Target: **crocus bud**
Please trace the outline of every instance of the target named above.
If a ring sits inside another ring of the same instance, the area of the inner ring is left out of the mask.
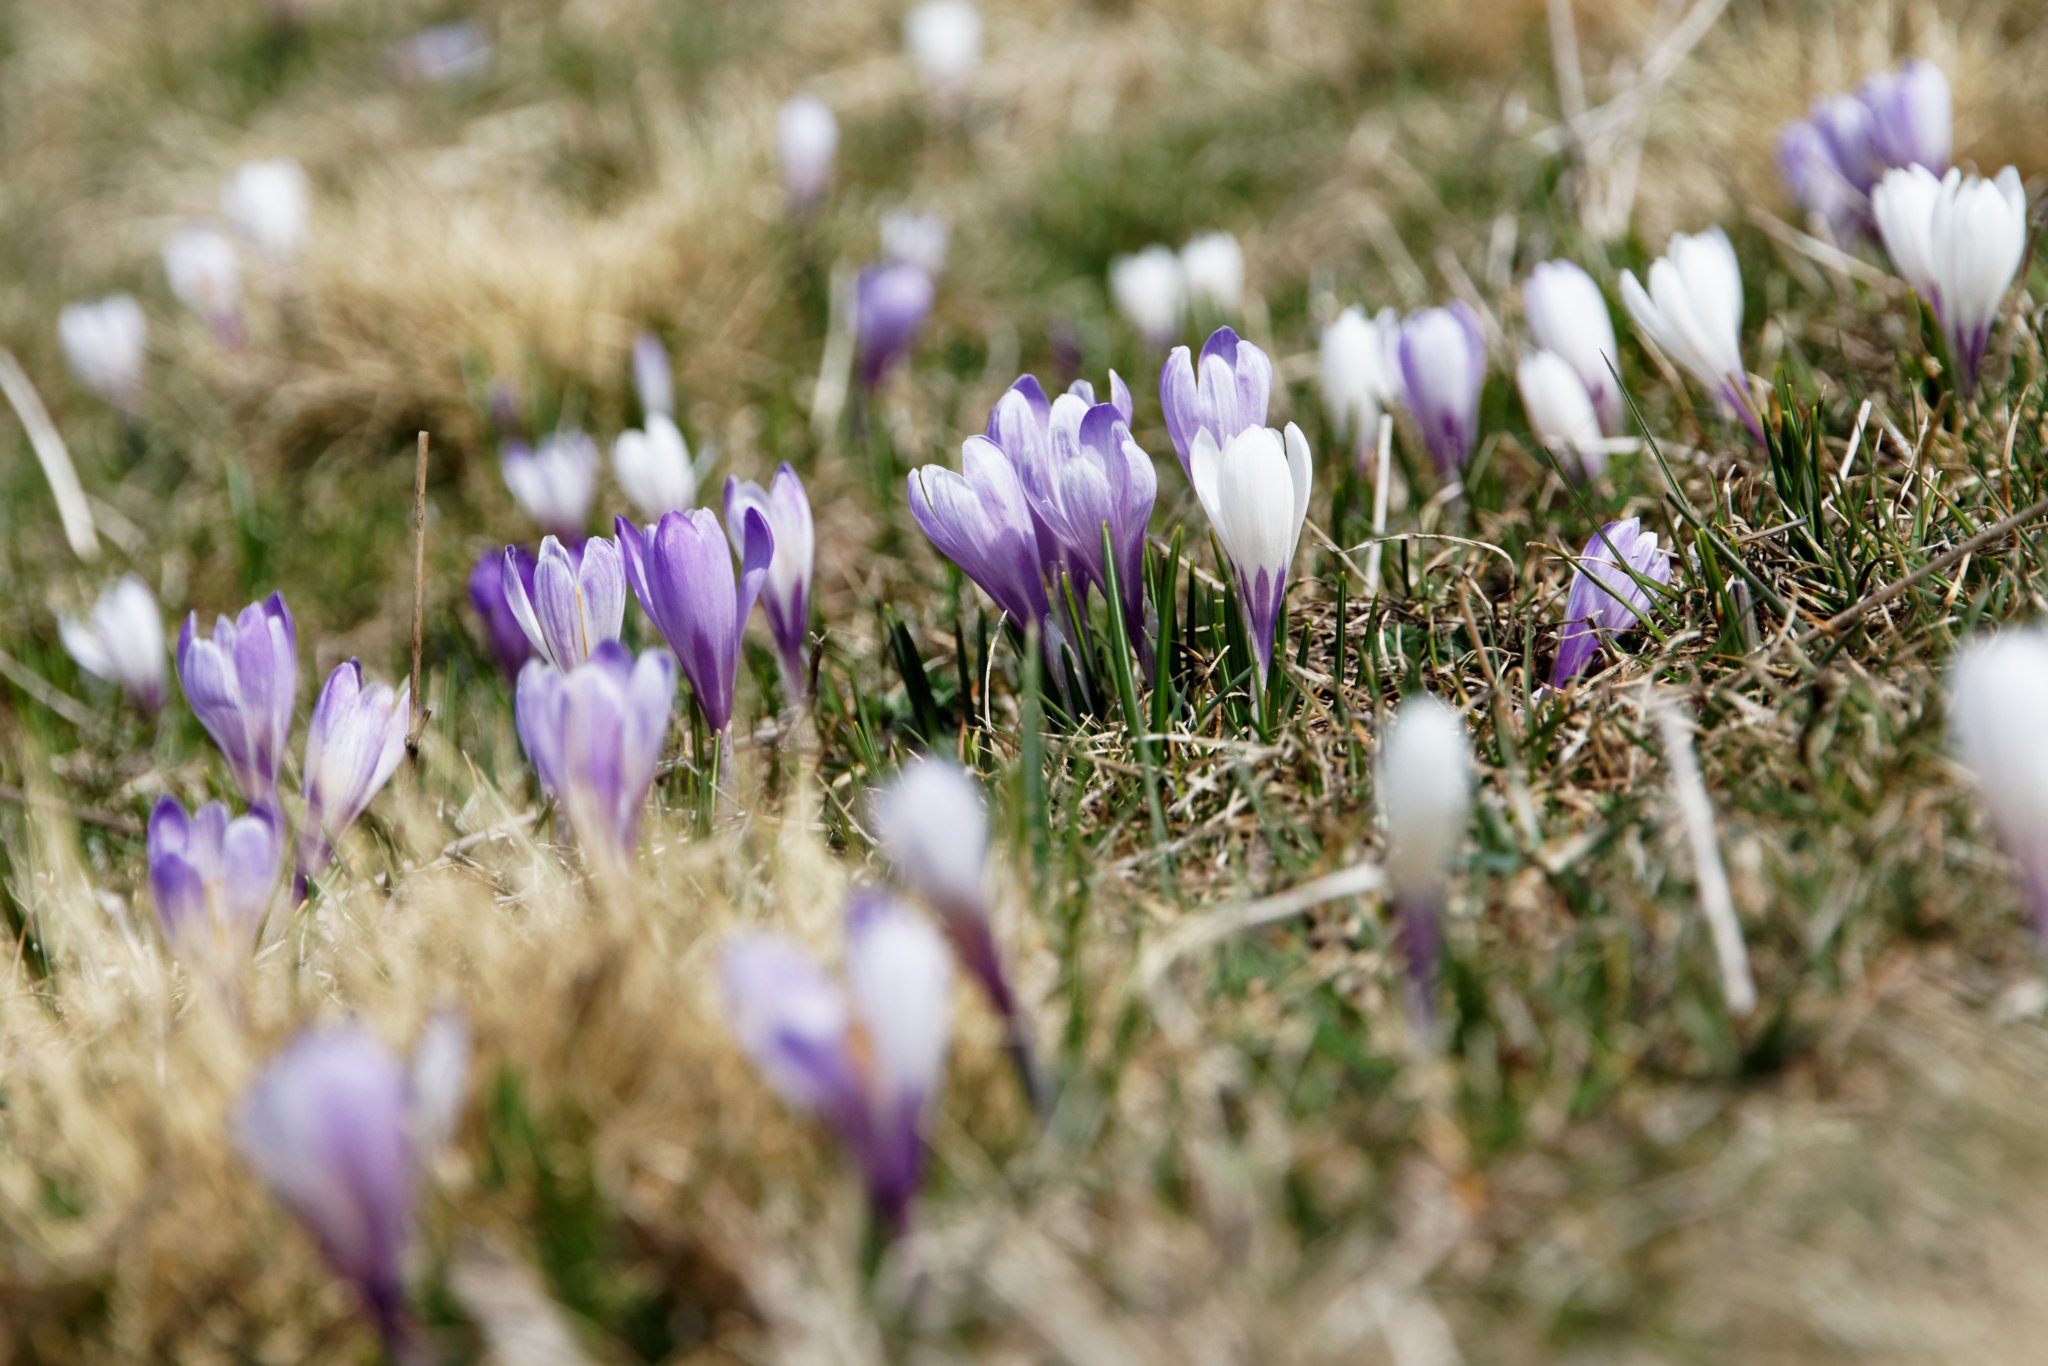
[[[1725,410],[1741,417],[1759,444],[1765,443],[1761,423],[1751,403],[1740,348],[1743,297],[1739,265],[1726,234],[1718,226],[1702,234],[1673,234],[1665,255],[1650,266],[1647,290],[1631,270],[1623,273],[1622,300],[1640,335],[1712,392]]]
[[[1797,119],[1785,125],[1779,136],[1776,155],[1780,173],[1790,193],[1810,217],[1822,221],[1836,242],[1853,247],[1864,235],[1869,212],[1868,197],[1851,183],[1834,155],[1830,144],[1813,123]]]
[[[698,480],[688,444],[673,420],[660,412],[649,413],[644,430],[627,429],[616,438],[613,448],[613,463],[616,480],[641,516],[652,521],[671,511],[687,510],[693,503]]]
[[[180,683],[193,710],[226,759],[243,795],[253,804],[275,806],[277,781],[293,714],[296,683],[295,628],[281,594],[246,607],[233,622],[219,616],[211,639],[199,639],[197,612],[188,615],[175,652]]]
[[[926,0],[908,13],[905,22],[905,43],[917,75],[943,113],[955,113],[966,104],[981,60],[983,41],[983,20],[977,8],[967,0]]]
[[[755,482],[729,477],[725,497],[726,528],[735,550],[744,556],[749,513],[766,520],[772,535],[773,549],[760,600],[773,634],[785,701],[793,705],[808,696],[807,658],[810,590],[813,574],[814,532],[811,508],[800,477],[788,462],[780,464],[767,491]]]
[[[636,335],[632,350],[632,376],[643,414],[650,417],[657,414],[672,418],[675,410],[675,396],[671,362],[667,349],[658,337],[651,332],[643,331]]]
[[[620,860],[629,859],[637,843],[641,816],[658,770],[675,694],[675,662],[664,650],[645,651],[636,662],[621,643],[609,640],[596,647],[588,661],[565,673],[534,659],[521,672],[515,696],[515,728],[545,792],[557,803],[558,811],[588,853]]]
[[[287,267],[295,261],[304,245],[310,213],[308,180],[298,162],[287,160],[249,162],[240,167],[223,188],[221,202],[223,216],[275,267]]]
[[[334,844],[354,823],[390,778],[404,754],[410,719],[410,684],[395,690],[387,684],[364,684],[359,663],[353,658],[333,670],[317,699],[309,724],[303,782],[306,817],[300,833],[298,860],[301,880],[320,872],[330,860]]]
[[[58,335],[65,358],[81,384],[125,413],[134,414],[140,407],[148,334],[148,322],[139,304],[128,294],[116,294],[95,302],[66,305],[59,314]]]
[[[1425,693],[1403,701],[1383,740],[1376,764],[1376,790],[1386,830],[1385,873],[1400,922],[1400,935],[1417,1021],[1426,1029],[1434,1020],[1434,988],[1440,941],[1440,918],[1449,878],[1469,822],[1472,760],[1464,724],[1446,705]]]
[[[1206,427],[1195,433],[1190,476],[1201,504],[1234,571],[1244,626],[1257,659],[1259,680],[1262,690],[1270,671],[1275,629],[1310,498],[1312,463],[1306,439],[1296,425],[1289,422],[1284,434],[1261,425],[1238,433],[1220,448]]]
[[[241,286],[239,262],[232,241],[215,227],[194,224],[176,231],[164,244],[163,257],[169,286],[176,297],[207,323],[223,346],[239,346],[241,338],[240,300]]]
[[[1206,433],[1219,450],[1237,433],[1265,427],[1273,373],[1272,363],[1264,351],[1225,326],[1212,333],[1196,360],[1185,346],[1173,348],[1161,370],[1160,395],[1167,428],[1185,473],[1191,474],[1192,455],[1198,434]]]
[[[743,511],[741,527],[741,567],[736,578],[731,548],[714,512],[701,509],[667,514],[643,532],[622,517],[616,522],[629,581],[639,602],[675,654],[713,733],[726,733],[731,723],[744,629],[777,548],[769,520],[756,509]]]
[[[1580,674],[1604,645],[1635,628],[1651,605],[1651,592],[1641,580],[1668,586],[1672,576],[1671,554],[1659,547],[1657,534],[1643,531],[1638,517],[1606,524],[1583,549],[1568,594],[1558,652],[1551,679],[1552,688],[1563,688]]]
[[[838,986],[803,948],[780,936],[756,933],[739,936],[728,945],[720,961],[728,1019],[736,1039],[766,1080],[791,1106],[817,1114],[834,1128],[859,1165],[876,1217],[892,1237],[906,1231],[911,1203],[921,1179],[924,1119],[941,1085],[950,1032],[951,968],[944,944],[928,924],[874,889],[858,889],[849,900],[845,989]]]
[[[1867,194],[1886,168],[1873,143],[1872,111],[1864,102],[1852,95],[1836,94],[1817,98],[1810,107],[1809,121],[1825,142],[1833,160],[1849,183],[1858,193]]]
[[[534,591],[535,557],[521,548],[507,548],[514,553],[496,549],[486,550],[476,563],[469,580],[469,600],[484,630],[486,642],[505,677],[514,680],[527,660],[534,657],[534,649],[512,604],[505,584],[515,577],[530,600]]]
[[[1974,390],[1999,308],[2026,254],[2028,204],[2016,169],[2007,166],[1993,182],[1952,169],[1940,180],[1922,166],[1889,171],[1872,195],[1878,230],[1900,276],[1933,308],[1965,395]]]
[[[810,94],[797,94],[786,101],[777,112],[776,143],[781,176],[791,213],[799,217],[809,212],[831,186],[840,131],[835,117],[825,102]]]
[[[946,261],[950,237],[950,224],[942,214],[898,210],[882,215],[879,232],[882,255],[888,261],[915,266],[935,280],[941,273]]]
[[[152,715],[162,706],[167,694],[166,640],[160,610],[153,595],[141,579],[130,573],[103,593],[85,620],[69,617],[59,618],[60,637],[67,652],[87,672],[119,686],[137,708]]]
[[[872,392],[896,360],[907,354],[925,324],[935,299],[934,279],[920,267],[900,262],[880,262],[862,269],[855,283],[854,326],[859,374],[864,387]]]
[[[595,537],[573,551],[551,536],[545,538],[533,570],[530,591],[522,573],[524,552],[514,545],[505,548],[501,580],[507,604],[536,655],[559,670],[571,669],[587,659],[601,642],[619,639],[623,623],[626,589],[623,557],[616,541]]]
[[[1320,379],[1324,409],[1337,436],[1351,441],[1363,467],[1363,454],[1376,439],[1384,411],[1401,400],[1398,354],[1399,322],[1391,309],[1383,310],[1376,318],[1368,318],[1359,307],[1348,307],[1322,331],[1320,346]]]
[[[1895,71],[1869,76],[1857,93],[1869,112],[1869,143],[1879,161],[1891,168],[1922,166],[1939,176],[1949,170],[1953,139],[1953,112],[1950,86],[1946,75],[1930,62],[1914,58]]]
[[[261,807],[232,820],[225,802],[206,803],[188,816],[181,803],[166,794],[153,807],[147,830],[147,858],[151,891],[166,945],[181,959],[196,966],[230,967],[249,955],[272,902],[281,870],[284,837],[276,816]]]
[[[1597,477],[1606,464],[1601,426],[1593,403],[1574,368],[1552,351],[1535,351],[1523,357],[1517,366],[1517,386],[1533,433],[1546,445],[1572,454],[1588,477]]]
[[[543,440],[537,448],[529,448],[522,442],[508,442],[501,459],[505,481],[519,507],[546,532],[565,541],[581,542],[596,493],[599,457],[595,443],[582,431],[562,430]]]
[[[1407,407],[1414,418],[1440,474],[1447,479],[1456,477],[1470,458],[1477,441],[1479,400],[1486,370],[1485,344],[1477,316],[1461,301],[1444,308],[1432,308],[1409,316],[1403,323],[1397,349]]]
[[[1611,317],[1605,299],[1593,278],[1574,262],[1559,260],[1538,264],[1523,287],[1524,316],[1539,347],[1560,357],[1571,367],[1594,406],[1603,434],[1614,435],[1622,432],[1626,416],[1620,388],[1615,376],[1619,355]]]
[[[1169,248],[1156,244],[1134,254],[1114,258],[1109,269],[1110,292],[1116,307],[1149,347],[1157,348],[1169,345],[1180,326],[1187,304],[1188,285],[1180,257]]]
[[[2018,863],[2037,934],[2048,944],[2048,729],[2041,725],[2042,698],[2048,695],[2048,636],[2032,628],[2008,630],[1972,641],[1958,654],[1949,683],[1949,731],[1958,756],[1974,775],[1987,812],[2006,852]]]
[[[1236,237],[1228,232],[1213,231],[1195,235],[1181,249],[1181,265],[1190,301],[1197,307],[1226,314],[1235,314],[1241,308],[1244,286],[1245,266],[1242,248]]]

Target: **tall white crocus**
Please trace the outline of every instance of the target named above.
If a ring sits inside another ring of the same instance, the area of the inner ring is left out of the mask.
[[[1235,315],[1241,308],[1245,279],[1245,263],[1242,248],[1237,238],[1228,232],[1212,231],[1194,235],[1182,248],[1180,259],[1189,300],[1198,307],[1225,314]]]
[[[138,576],[129,573],[103,593],[85,619],[66,617],[59,619],[59,635],[66,650],[84,671],[118,685],[136,707],[151,714],[160,709],[167,695],[167,646],[160,608],[149,588]]]
[[[1403,701],[1382,741],[1376,765],[1376,791],[1386,830],[1385,871],[1400,922],[1400,933],[1417,1023],[1427,1031],[1434,1022],[1434,987],[1441,936],[1440,917],[1450,877],[1469,823],[1472,758],[1464,724],[1448,706],[1425,693]]]
[[[148,321],[136,299],[126,294],[116,294],[94,302],[69,304],[60,311],[58,326],[59,341],[67,362],[83,385],[124,412],[134,414],[140,405],[148,336]]]
[[[302,251],[310,217],[310,195],[307,177],[297,162],[290,160],[248,162],[238,169],[223,188],[221,198],[222,215],[275,267],[289,266]]]
[[[162,250],[167,280],[174,295],[204,320],[224,345],[237,346],[241,339],[241,270],[233,242],[217,228],[203,224],[184,227],[167,239]]]
[[[1726,409],[1741,418],[1761,445],[1764,439],[1761,423],[1751,402],[1740,345],[1743,299],[1739,265],[1726,234],[1718,226],[1700,234],[1673,234],[1665,255],[1650,266],[1647,290],[1631,270],[1623,273],[1623,301],[1640,334],[1709,390]]]
[[[1612,320],[1599,286],[1584,269],[1569,260],[1554,260],[1537,265],[1522,288],[1525,317],[1538,346],[1568,363],[1592,401],[1604,435],[1618,434],[1623,428],[1625,410],[1613,367],[1618,366],[1618,350]]]
[[[906,46],[917,74],[943,112],[956,113],[966,104],[981,61],[984,35],[982,15],[970,0],[926,0],[908,13],[904,28]]]
[[[777,113],[776,146],[782,182],[792,214],[800,216],[810,211],[829,189],[833,175],[839,140],[838,123],[829,106],[812,94],[800,93],[787,100]]]
[[[1398,358],[1399,318],[1390,307],[1371,319],[1357,306],[1348,307],[1323,330],[1320,341],[1319,374],[1324,407],[1335,432],[1352,443],[1362,470],[1366,451],[1375,443],[1383,412],[1400,401],[1402,392]]]
[[[1552,351],[1540,350],[1525,355],[1517,365],[1517,386],[1533,433],[1546,445],[1573,455],[1587,477],[1597,477],[1605,465],[1602,427],[1593,401],[1572,365]]]
[[[1952,169],[1941,179],[1917,165],[1888,172],[1873,192],[1873,210],[1881,236],[1900,276],[1932,307],[1966,394],[1973,391],[2000,305],[2025,257],[2028,207],[2018,172],[2008,165],[1993,182]]]
[[[1195,434],[1190,457],[1190,475],[1199,499],[1234,572],[1245,627],[1257,660],[1261,694],[1270,671],[1275,629],[1311,494],[1312,464],[1308,443],[1297,425],[1289,422],[1284,434],[1269,427],[1253,427],[1231,436],[1221,448],[1206,427]]]
[[[1188,284],[1181,259],[1170,248],[1156,244],[1134,254],[1116,257],[1110,265],[1109,278],[1111,294],[1117,309],[1151,347],[1169,346],[1180,326],[1187,304]]]
[[[697,478],[688,444],[673,419],[660,412],[648,412],[644,429],[628,429],[616,437],[612,451],[616,481],[646,522],[658,521],[668,511],[686,511],[694,505]]]
[[[1954,664],[1949,687],[1949,731],[1958,755],[1974,775],[2000,843],[2019,865],[2037,933],[2048,943],[2048,728],[2041,724],[2042,701],[2048,694],[2048,637],[2038,628],[2008,630],[1967,644]]]

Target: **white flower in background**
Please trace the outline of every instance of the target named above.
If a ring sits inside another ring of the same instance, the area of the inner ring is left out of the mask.
[[[164,243],[163,254],[167,280],[174,295],[207,323],[224,345],[238,345],[241,336],[240,321],[241,278],[239,261],[233,242],[225,233],[210,225],[193,225],[178,230]]]
[[[897,210],[883,215],[880,225],[881,256],[890,261],[916,266],[935,280],[942,272],[946,260],[950,235],[950,224],[942,214]]]
[[[1228,314],[1236,314],[1241,307],[1245,277],[1245,266],[1242,248],[1234,235],[1219,230],[1193,236],[1181,250],[1181,264],[1190,301],[1197,306]]]
[[[1523,287],[1524,316],[1539,347],[1560,357],[1573,369],[1592,402],[1604,434],[1613,435],[1622,432],[1626,411],[1615,375],[1619,356],[1613,324],[1603,295],[1592,277],[1574,262],[1557,259],[1537,265]]]
[[[1742,418],[1760,445],[1765,443],[1761,425],[1750,400],[1740,346],[1743,298],[1739,265],[1725,232],[1716,227],[1699,234],[1673,234],[1665,255],[1650,266],[1647,290],[1631,270],[1623,274],[1623,301],[1640,334],[1715,395],[1724,408]]]
[[[809,211],[824,195],[832,182],[839,139],[838,123],[830,108],[814,95],[802,92],[786,100],[777,113],[776,144],[782,181],[792,213],[800,215]]]
[[[1541,443],[1574,455],[1588,477],[1597,477],[1605,465],[1602,427],[1593,402],[1575,368],[1554,352],[1539,349],[1524,356],[1517,366],[1517,386],[1532,430]]]
[[[116,294],[94,302],[69,304],[60,311],[58,326],[59,342],[69,365],[83,386],[124,411],[132,413],[139,409],[148,336],[148,322],[137,300],[126,294]]]
[[[220,200],[224,217],[274,265],[285,266],[295,261],[304,246],[310,214],[308,178],[297,162],[288,160],[250,162],[240,167],[224,186]]]
[[[1180,326],[1187,302],[1187,282],[1181,259],[1170,248],[1155,244],[1133,255],[1119,256],[1112,261],[1109,274],[1112,298],[1119,311],[1152,348],[1168,346]]]
[[[60,637],[67,652],[87,672],[119,686],[138,709],[153,713],[161,707],[167,695],[166,638],[158,602],[140,578],[130,573],[102,594],[85,620],[65,616],[59,620]]]
[[[1320,343],[1320,379],[1323,402],[1330,421],[1338,435],[1352,441],[1361,461],[1376,439],[1383,414],[1402,399],[1397,350],[1400,320],[1391,308],[1369,319],[1358,306],[1348,307],[1323,330]]]
[[[614,473],[618,483],[645,522],[656,522],[667,512],[689,510],[694,504],[697,478],[688,444],[674,421],[658,411],[648,414],[644,430],[625,430],[616,438],[613,448]]]
[[[508,441],[500,459],[508,489],[521,509],[546,532],[572,543],[581,542],[597,492],[599,457],[595,442],[582,431],[563,429],[542,440],[538,448],[530,448],[522,441]]]
[[[913,66],[922,82],[940,105],[952,110],[964,105],[981,61],[984,35],[982,15],[969,0],[926,0],[908,13],[905,22],[905,40]]]
[[[1966,393],[1973,390],[2001,303],[2025,256],[2028,206],[2016,168],[2007,166],[1993,182],[1952,169],[1941,180],[1918,165],[1888,172],[1873,193],[1873,209],[1880,235],[1900,275],[1933,309]]]

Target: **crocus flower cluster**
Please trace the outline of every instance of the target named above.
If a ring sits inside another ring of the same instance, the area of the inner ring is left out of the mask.
[[[1751,401],[1740,346],[1743,298],[1739,265],[1726,234],[1717,227],[1699,235],[1673,234],[1665,255],[1650,266],[1647,289],[1631,270],[1623,273],[1622,299],[1640,334],[1716,396],[1723,410],[1742,419],[1760,446],[1765,440],[1760,420]]]
[[[1478,316],[1461,300],[1449,306],[1424,310],[1407,318],[1402,324],[1397,352],[1406,404],[1441,475],[1447,479],[1456,477],[1470,459],[1478,438],[1478,408],[1486,370],[1486,347]]]
[[[104,592],[84,620],[65,616],[59,620],[60,637],[66,650],[84,671],[118,685],[135,707],[152,715],[162,707],[167,694],[166,640],[160,610],[153,594],[140,578],[129,573]]]
[[[1949,687],[1949,731],[1959,757],[1975,777],[1997,838],[2017,864],[2037,935],[2048,944],[2048,729],[2040,725],[2042,698],[2048,695],[2048,637],[2036,626],[1973,640],[1961,651],[1953,667]]]
[[[766,491],[757,483],[729,476],[725,497],[725,524],[734,549],[744,557],[753,520],[765,521],[772,537],[772,553],[759,595],[774,641],[784,697],[790,705],[802,701],[809,693],[808,665],[809,607],[814,555],[813,514],[802,482],[791,464],[781,463]]]
[[[1651,605],[1651,591],[1643,581],[1668,586],[1672,577],[1671,554],[1659,547],[1657,534],[1642,530],[1639,517],[1605,524],[1586,546],[1579,559],[1568,594],[1558,651],[1551,678],[1551,687],[1561,689],[1583,672],[1605,644],[1635,628]]]
[[[138,302],[128,294],[115,294],[94,302],[69,304],[59,312],[58,340],[70,367],[83,386],[131,417],[140,410],[148,339],[148,322]]]
[[[1965,395],[1974,391],[1997,312],[2025,256],[2027,240],[2027,200],[2016,169],[2008,165],[1993,182],[1951,168],[1942,179],[1918,165],[1887,173],[1874,192],[1873,209],[1880,235],[1900,275],[1932,308]]]
[[[1952,149],[1952,102],[1948,78],[1930,62],[1915,59],[1895,71],[1870,76],[1854,94],[1825,95],[1813,103],[1808,119],[1789,122],[1778,137],[1778,165],[1788,188],[1809,216],[1825,225],[1836,241],[1852,247],[1874,227],[1872,191],[1889,170],[1918,166],[1940,177],[1949,167]]]
[[[777,112],[776,146],[782,182],[792,217],[807,215],[830,188],[839,140],[838,122],[827,104],[813,95],[801,93],[788,99]]]
[[[593,538],[573,550],[551,534],[543,540],[539,556],[531,563],[521,547],[506,546],[499,580],[508,609],[536,656],[564,671],[587,659],[601,643],[620,638],[626,597],[625,566],[618,543],[603,537]]]
[[[281,594],[275,594],[244,609],[234,621],[220,616],[210,640],[198,636],[198,614],[189,614],[177,645],[177,664],[181,687],[201,723],[224,756],[244,797],[253,804],[275,805],[278,777],[293,715],[297,673],[295,627]]]
[[[1382,741],[1376,764],[1376,791],[1386,831],[1385,873],[1399,923],[1399,938],[1408,976],[1413,1017],[1426,1034],[1435,1018],[1434,993],[1441,938],[1440,922],[1450,876],[1469,821],[1472,758],[1464,725],[1450,708],[1425,693],[1403,701]]]
[[[636,662],[622,644],[613,639],[596,646],[589,658],[564,673],[536,658],[520,673],[514,702],[518,735],[544,789],[587,852],[601,858],[628,859],[637,844],[641,814],[657,773],[675,695],[675,662],[664,650],[645,651]]]
[[[1403,401],[1398,350],[1401,323],[1392,309],[1385,309],[1372,319],[1355,306],[1344,309],[1320,334],[1319,375],[1324,407],[1336,437],[1351,442],[1360,472],[1367,468],[1367,454],[1377,437],[1383,415]]]
[[[273,901],[280,876],[284,841],[277,815],[261,806],[233,819],[225,802],[208,802],[189,815],[175,798],[165,795],[154,806],[147,826],[147,860],[150,886],[164,940],[176,956],[190,964],[227,970],[251,952]]]
[[[330,860],[335,843],[354,823],[392,776],[403,754],[410,720],[410,684],[395,690],[387,684],[365,683],[358,661],[351,659],[333,670],[317,699],[309,722],[303,788],[306,811],[297,849],[300,879],[319,873]]]

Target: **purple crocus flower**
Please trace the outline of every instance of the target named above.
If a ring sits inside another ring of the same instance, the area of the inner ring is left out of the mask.
[[[731,721],[744,628],[767,574],[777,546],[770,523],[757,508],[743,511],[740,532],[742,566],[736,579],[731,549],[715,514],[702,509],[669,513],[643,532],[621,517],[616,524],[633,593],[673,650],[713,733],[726,733]]]
[[[1811,121],[1795,119],[1781,130],[1777,146],[1777,162],[1784,184],[1807,214],[1823,221],[1836,242],[1852,246],[1868,232],[1870,207],[1867,195],[1849,180],[1826,138]]]
[[[804,485],[793,467],[786,461],[779,466],[767,491],[755,482],[729,477],[725,497],[726,528],[735,550],[744,557],[751,514],[765,520],[772,534],[773,550],[762,588],[761,602],[774,638],[785,701],[794,705],[808,693],[807,657],[810,589],[813,575],[814,535],[812,513]]]
[[[940,1087],[950,1032],[951,965],[943,942],[929,924],[879,891],[863,888],[852,893],[847,916],[846,986],[834,982],[804,948],[778,935],[755,933],[738,936],[723,952],[721,967],[728,1019],[738,1041],[768,1082],[791,1105],[817,1114],[835,1129],[859,1165],[876,1215],[892,1236],[903,1234],[921,1176],[924,1118]]]
[[[514,680],[527,660],[534,657],[535,651],[509,601],[506,583],[515,576],[530,599],[534,591],[536,563],[532,554],[520,548],[486,550],[476,563],[469,580],[469,601],[483,627],[487,643],[506,678]]]
[[[622,628],[626,594],[624,563],[618,543],[600,536],[572,550],[552,535],[544,539],[528,585],[522,571],[525,552],[515,546],[506,546],[501,580],[507,605],[536,655],[559,669],[568,669],[588,658],[598,644],[618,638]]]
[[[1953,115],[1951,90],[1947,77],[1938,67],[1922,59],[1912,59],[1895,71],[1870,75],[1859,88],[1857,96],[1868,112],[1868,143],[1873,154],[1885,169],[1895,169],[1918,165],[1941,177],[1950,167],[1953,142]]]
[[[276,816],[262,806],[233,819],[225,802],[210,802],[188,815],[176,798],[160,796],[148,822],[147,853],[150,886],[165,941],[180,960],[226,965],[250,953],[274,895],[282,861],[283,835]]]
[[[1196,434],[1207,430],[1220,450],[1239,432],[1265,426],[1273,374],[1271,360],[1260,347],[1240,339],[1231,327],[1220,328],[1211,334],[1196,360],[1185,346],[1174,348],[1161,370],[1160,393],[1166,424],[1184,473],[1189,472]]]
[[[403,756],[410,717],[410,685],[365,684],[358,661],[351,659],[333,670],[316,701],[309,724],[303,786],[306,814],[299,838],[298,859],[300,880],[319,872],[330,859],[334,843],[352,825],[387,782]]]
[[[580,431],[562,430],[542,440],[536,449],[517,439],[507,441],[501,458],[504,478],[517,504],[544,532],[569,542],[580,542],[587,530],[588,517],[596,495],[600,452],[590,437]]]
[[[897,261],[885,261],[869,265],[861,271],[855,283],[854,326],[860,379],[865,389],[873,391],[890,367],[911,348],[923,327],[934,302],[935,286],[931,276],[918,265]]]
[[[1448,306],[1424,310],[1404,320],[1397,350],[1407,402],[1441,475],[1448,480],[1460,474],[1472,454],[1478,435],[1478,407],[1486,369],[1486,349],[1478,318],[1463,301]]]
[[[675,395],[672,364],[668,351],[660,338],[651,332],[643,331],[636,336],[632,349],[632,372],[634,385],[644,416],[658,414],[672,417],[675,409]]]
[[[177,662],[180,683],[196,715],[227,760],[242,793],[251,803],[274,805],[279,771],[294,709],[296,678],[295,627],[281,594],[246,607],[234,622],[220,616],[211,639],[199,639],[197,613],[189,614],[178,641]]]
[[[649,650],[635,661],[620,642],[607,640],[594,651],[589,660],[564,674],[535,659],[521,673],[515,699],[515,722],[522,744],[543,786],[586,849],[601,849],[624,860],[637,844],[640,818],[657,772],[675,695],[675,661],[666,651]]]
[[[1606,524],[1586,546],[1577,565],[1567,599],[1558,653],[1551,678],[1552,688],[1563,688],[1580,674],[1595,657],[1603,644],[1636,627],[1651,604],[1651,593],[1638,579],[1668,586],[1672,576],[1671,555],[1659,547],[1657,534],[1642,531],[1639,517]]]

